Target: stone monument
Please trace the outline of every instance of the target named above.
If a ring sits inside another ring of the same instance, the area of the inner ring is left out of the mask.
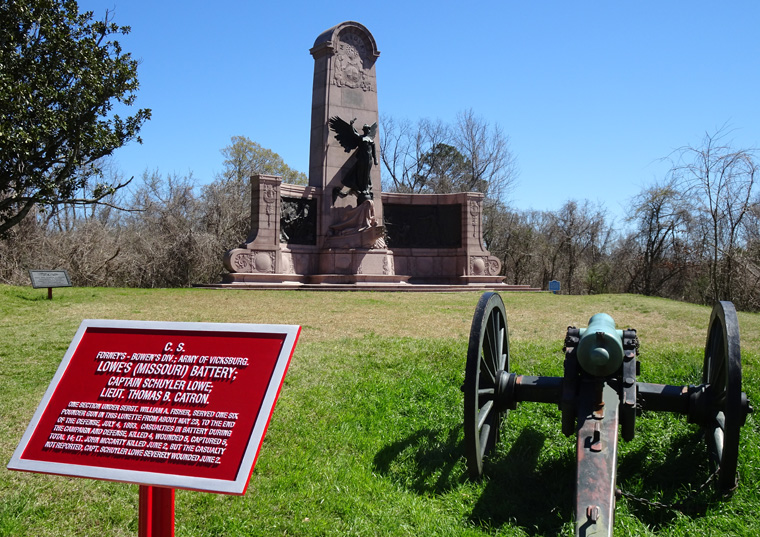
[[[375,66],[379,53],[374,38],[363,25],[349,20],[327,30],[318,37],[310,51],[315,61],[313,86],[308,186],[284,184],[279,177],[260,175],[252,177],[251,231],[245,243],[225,254],[224,263],[230,273],[225,275],[224,283],[241,286],[368,286],[407,288],[413,284],[501,286],[500,261],[483,248],[481,223],[482,193],[462,193],[439,195],[422,195],[383,193],[381,189],[378,136],[382,136],[382,125],[378,126],[377,80]]]

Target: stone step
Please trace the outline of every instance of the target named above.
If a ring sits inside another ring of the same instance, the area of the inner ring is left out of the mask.
[[[331,283],[315,284],[305,284],[294,282],[273,283],[257,282],[233,282],[235,283],[198,285],[194,286],[199,288],[220,289],[267,290],[298,290],[321,291],[381,291],[404,292],[480,292],[487,291],[510,292],[548,292],[548,291],[526,285],[491,284],[450,285],[394,283],[368,283],[340,284]]]

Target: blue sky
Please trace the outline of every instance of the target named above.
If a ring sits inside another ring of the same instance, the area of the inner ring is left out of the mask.
[[[121,42],[140,61],[138,106],[152,108],[154,117],[142,129],[143,146],[133,143],[115,153],[117,165],[125,176],[141,176],[144,170],[193,175],[200,184],[210,181],[222,168],[221,150],[234,135],[243,135],[280,154],[291,167],[307,173],[313,60],[308,52],[319,33],[345,20],[356,20],[371,30],[381,54],[376,65],[380,114],[400,119],[439,118],[450,123],[465,108],[505,128],[521,172],[510,202],[518,209],[557,210],[567,199],[587,199],[605,205],[613,216],[623,214],[626,201],[665,174],[669,166],[660,160],[680,146],[698,144],[704,134],[729,124],[732,138],[737,147],[760,146],[760,40],[757,35],[760,1],[599,1],[359,2],[80,0],[80,10],[115,10],[115,23],[132,26],[132,33]]]

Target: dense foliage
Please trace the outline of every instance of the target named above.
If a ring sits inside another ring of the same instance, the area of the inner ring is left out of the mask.
[[[250,228],[250,174],[259,173],[283,176],[291,182],[306,183],[306,175],[289,168],[279,155],[242,136],[233,136],[229,145],[220,150],[224,158],[222,170],[211,183],[198,187],[192,176],[162,175],[157,171],[145,172],[138,183],[108,195],[101,204],[84,209],[76,202],[60,202],[44,212],[35,210],[0,241],[0,282],[22,284],[28,283],[27,270],[33,268],[67,268],[75,285],[147,287],[182,287],[197,283],[214,283],[219,281],[223,270],[222,257],[225,251],[243,242]],[[96,163],[116,184],[120,182],[118,172],[112,169],[106,159]]]
[[[0,4],[0,145],[0,235],[21,223],[33,208],[43,210],[61,203],[84,205],[101,202],[126,183],[92,182],[92,178],[101,176],[100,160],[136,137],[142,125],[150,116],[150,110],[140,109],[134,115],[124,118],[114,112],[114,104],[133,106],[138,88],[137,61],[123,51],[115,36],[127,34],[130,29],[113,24],[107,15],[104,21],[93,20],[92,12],[80,13],[74,0],[10,0]]]

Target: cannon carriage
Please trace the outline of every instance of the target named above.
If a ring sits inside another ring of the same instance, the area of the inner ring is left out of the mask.
[[[713,309],[709,320],[701,383],[694,386],[679,386],[639,382],[640,364],[638,360],[639,341],[635,329],[618,330],[611,316],[603,313],[594,315],[586,328],[569,327],[564,340],[564,376],[558,377],[517,375],[511,369],[507,317],[503,301],[497,293],[488,292],[481,297],[475,311],[470,334],[464,380],[464,435],[468,473],[473,480],[483,476],[483,462],[499,440],[499,431],[509,411],[514,410],[519,402],[555,403],[561,411],[561,429],[566,436],[576,435],[575,527],[577,536],[612,535],[616,494],[618,431],[625,442],[634,439],[636,417],[641,410],[679,413],[703,429],[710,461],[714,464],[717,486],[723,492],[736,488],[740,430],[752,409],[741,387],[741,362],[738,318],[732,302],[719,302]]]

